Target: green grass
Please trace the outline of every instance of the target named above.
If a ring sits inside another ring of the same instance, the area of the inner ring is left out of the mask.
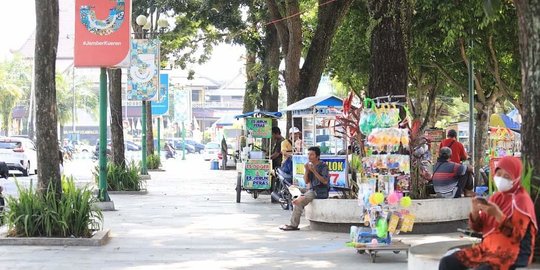
[[[10,236],[26,237],[91,237],[93,231],[99,230],[102,226],[103,220],[102,212],[98,209],[92,208],[92,204],[98,200],[92,196],[92,192],[87,187],[77,188],[72,177],[62,177],[62,194],[59,198],[50,184],[47,192],[41,193],[34,189],[31,184],[29,188],[22,187],[16,182],[19,198],[7,197],[7,210],[4,217],[5,221],[8,226],[8,231]]]

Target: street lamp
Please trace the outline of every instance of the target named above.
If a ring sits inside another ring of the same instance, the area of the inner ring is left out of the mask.
[[[141,174],[145,175],[148,174],[147,169],[147,106],[147,102],[151,101],[142,100],[142,116],[141,114],[142,122],[142,159]],[[143,32],[142,38],[147,38],[145,35],[148,31],[150,39],[158,35],[153,32],[152,23],[152,19],[148,20],[148,18],[144,15],[139,15],[136,19],[137,25],[141,27]],[[164,29],[169,26],[168,22],[165,18],[161,18],[157,20],[157,24],[159,28],[159,32],[163,33]],[[158,117],[158,142],[157,149],[158,157],[160,154],[160,120]],[[158,92],[160,86],[158,85]]]

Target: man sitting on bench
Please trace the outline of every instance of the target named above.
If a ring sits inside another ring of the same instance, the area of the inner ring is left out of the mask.
[[[438,160],[434,167],[432,179],[435,192],[440,196],[444,198],[460,198],[462,194],[468,197],[474,196],[473,187],[472,167],[453,162],[449,160],[452,154],[452,150],[447,147],[443,147],[440,151]]]

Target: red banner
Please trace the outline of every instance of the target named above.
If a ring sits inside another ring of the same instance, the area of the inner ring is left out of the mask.
[[[125,67],[129,66],[129,62],[131,13],[131,0],[75,0],[75,46],[74,63],[76,67]]]

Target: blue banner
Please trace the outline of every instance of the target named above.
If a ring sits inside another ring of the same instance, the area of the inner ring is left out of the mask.
[[[169,107],[169,97],[168,93],[169,85],[169,75],[167,74],[160,74],[160,80],[159,97],[158,95],[159,100],[151,103],[152,115],[164,115],[168,113]]]

